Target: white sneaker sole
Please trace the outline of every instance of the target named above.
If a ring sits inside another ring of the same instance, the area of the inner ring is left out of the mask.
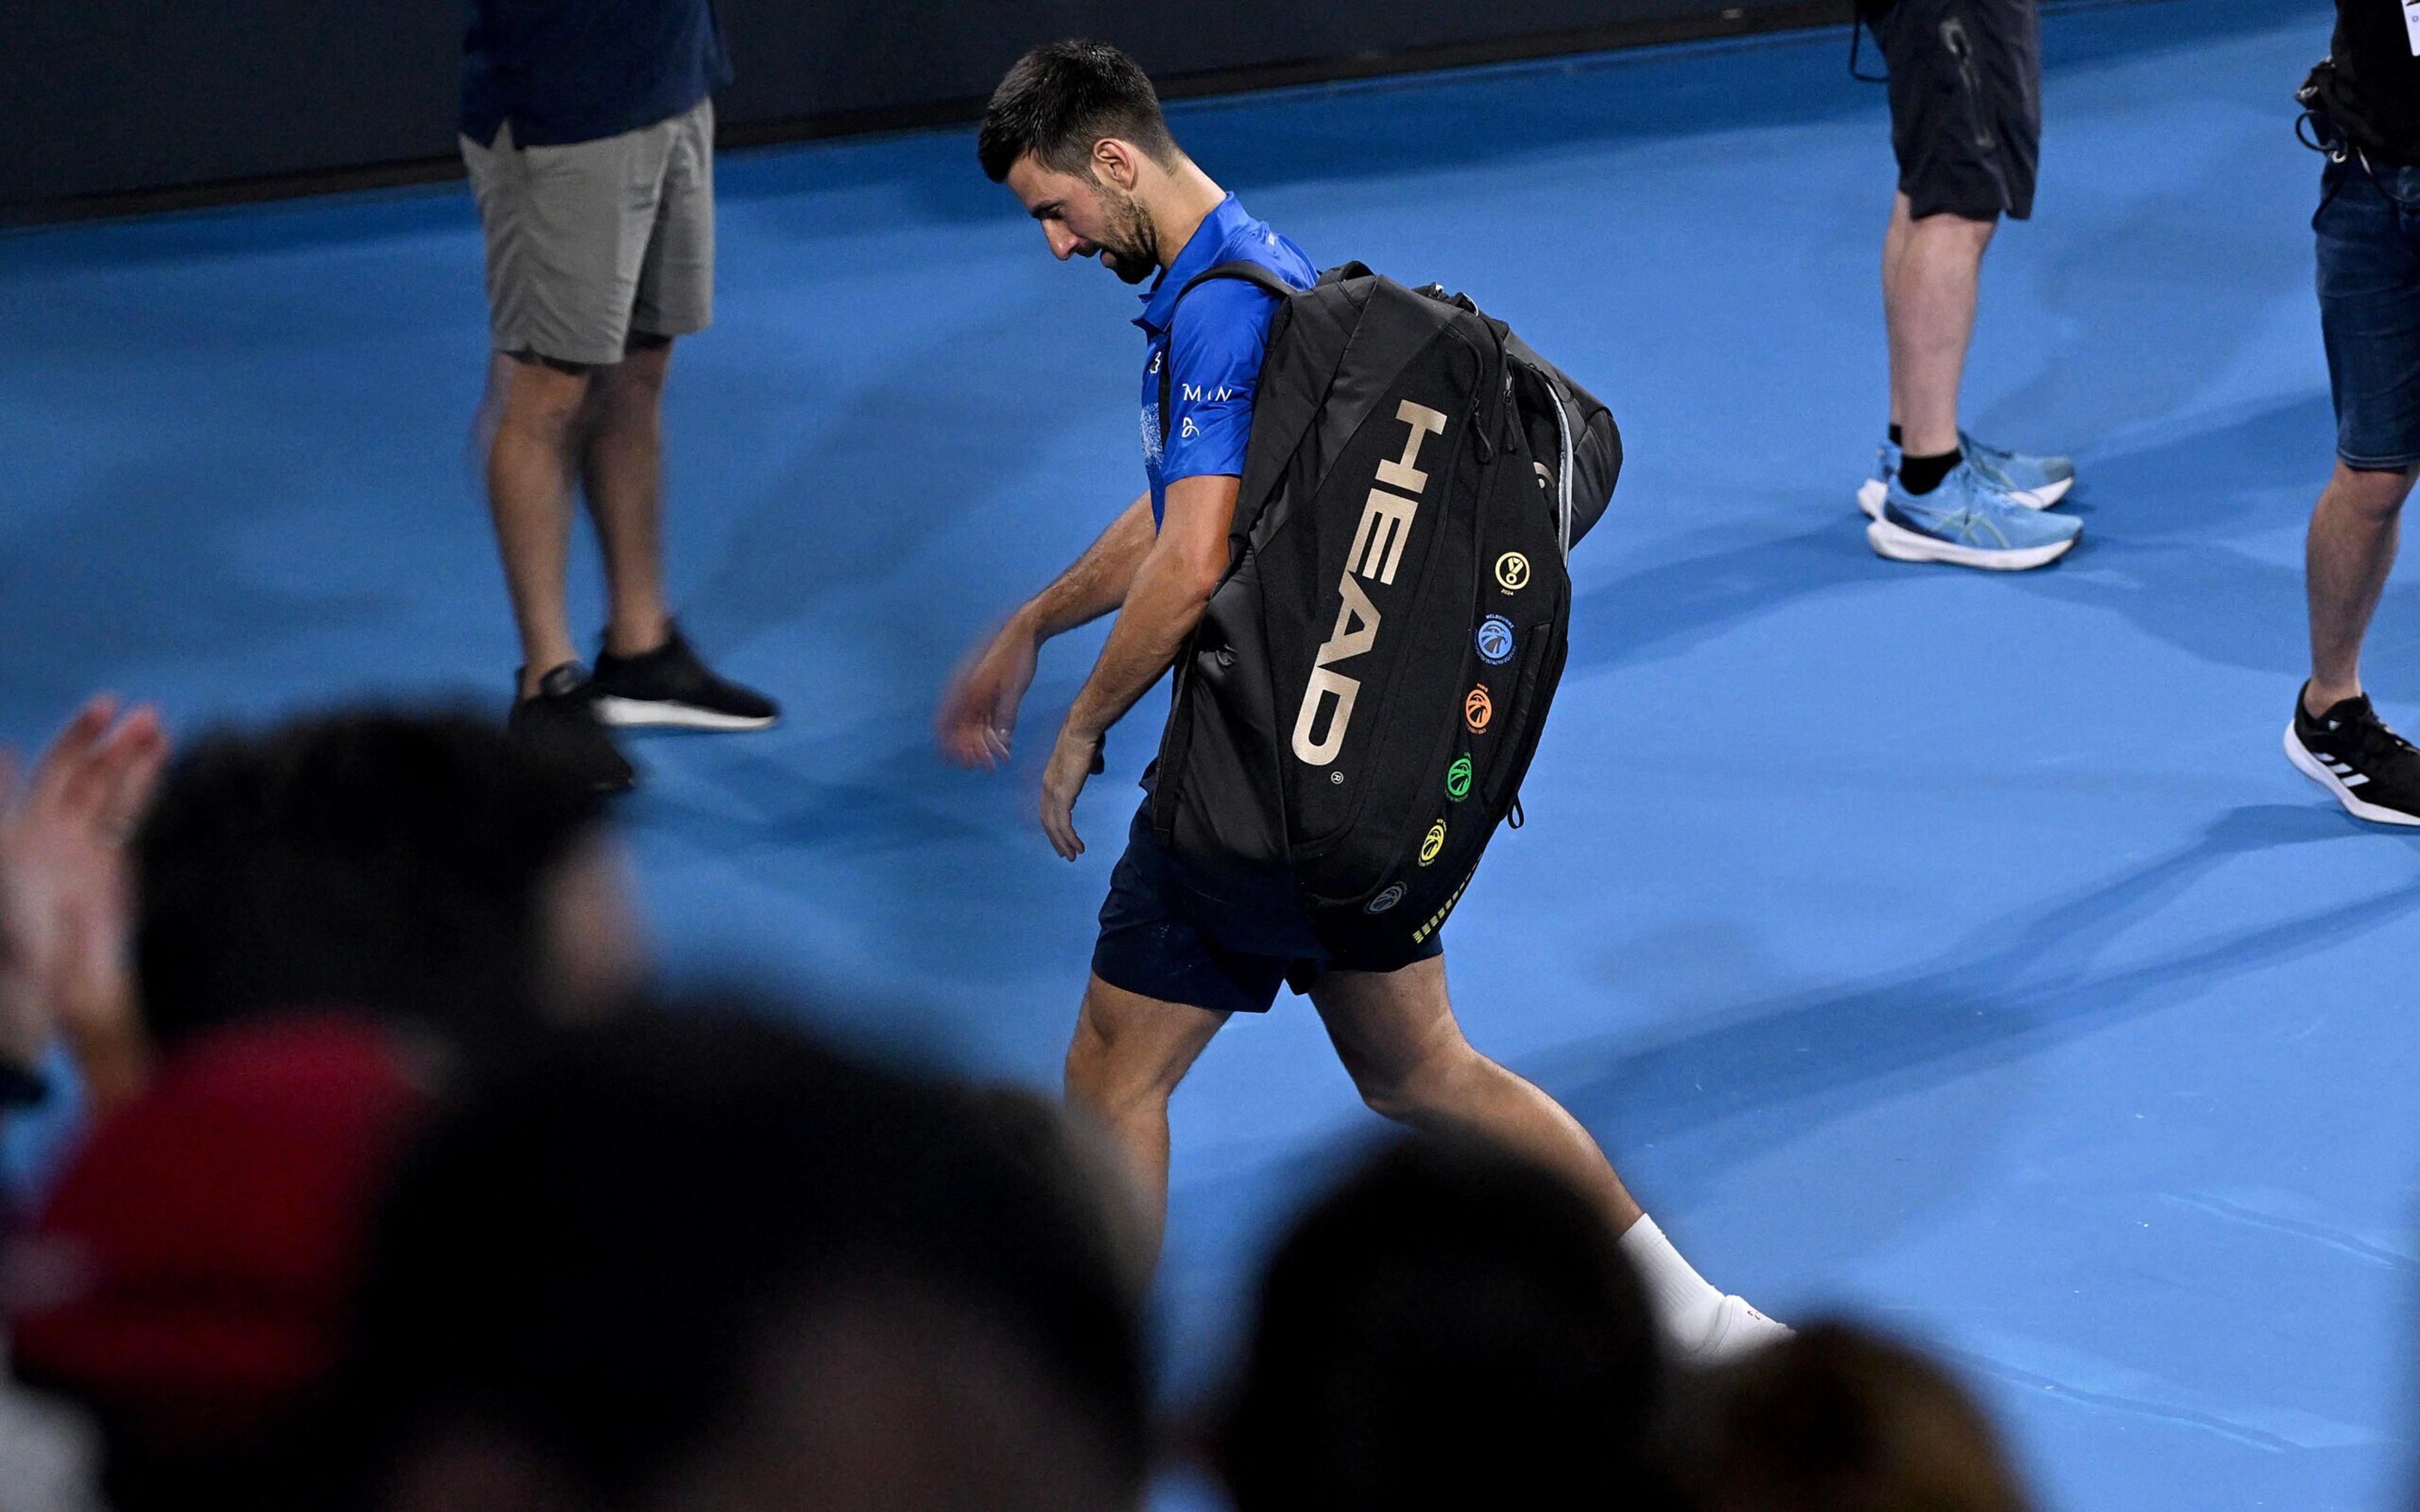
[[[2028,509],[2039,511],[2050,508],[2065,497],[2071,487],[2074,480],[2071,477],[2056,482],[2040,490],[2014,490],[2006,495],[2009,500]],[[1881,521],[1888,487],[1881,479],[1868,479],[1860,487],[1856,496],[1860,510],[1871,519]]]
[[[2410,814],[2366,802],[2355,796],[2353,791],[2299,741],[2289,721],[2283,741],[2285,753],[2295,767],[2305,776],[2329,791],[2350,814],[2368,822],[2409,827],[2420,827],[2420,815]]]
[[[722,714],[678,703],[638,701],[600,695],[592,702],[593,716],[602,724],[616,727],[667,727],[716,732],[743,732],[768,729],[778,722],[778,717],[752,717]]]
[[[2052,507],[2066,496],[2072,486],[2074,480],[2071,476],[2050,483],[2041,488],[2031,490],[2010,490],[2008,497],[2028,509],[2041,510]]]
[[[2047,564],[2071,550],[2080,535],[2033,548],[1992,549],[1942,541],[1878,517],[1868,526],[1867,533],[1870,546],[1880,556],[1896,561],[1947,563],[1995,571],[2026,570]]]

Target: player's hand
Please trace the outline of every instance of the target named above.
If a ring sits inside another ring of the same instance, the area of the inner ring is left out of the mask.
[[[935,713],[936,733],[943,757],[963,766],[996,769],[1008,759],[1019,704],[1035,673],[1038,640],[1020,620],[1012,619],[977,653],[956,669]]]
[[[1083,733],[1071,728],[1062,730],[1043,777],[1040,809],[1042,823],[1055,851],[1063,858],[1073,861],[1086,850],[1072,823],[1072,810],[1089,776],[1102,768],[1103,735]]]
[[[157,713],[146,706],[117,718],[114,702],[102,696],[87,702],[48,748],[22,787],[0,763],[0,1051],[26,1065],[38,1057],[54,1032],[65,1032],[84,1060],[120,1060],[140,1037],[126,954],[131,923],[130,878],[122,846],[147,806],[169,750]]]

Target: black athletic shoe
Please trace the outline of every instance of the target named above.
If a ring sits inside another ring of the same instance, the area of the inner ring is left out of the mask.
[[[669,625],[666,642],[654,651],[625,658],[600,650],[592,682],[597,719],[614,726],[670,726],[710,731],[747,731],[769,728],[780,717],[776,704],[762,694],[716,675],[698,659],[675,626]]]
[[[2384,824],[2420,827],[2420,751],[2379,720],[2366,695],[2339,702],[2316,717],[2308,715],[2298,692],[2294,715],[2284,739],[2285,753],[2299,770],[2330,791],[2347,810],[2360,819]]]
[[[538,694],[516,702],[506,724],[509,735],[601,793],[624,792],[635,786],[636,773],[599,724],[594,709],[594,685],[578,662],[566,662],[549,671],[540,680]]]

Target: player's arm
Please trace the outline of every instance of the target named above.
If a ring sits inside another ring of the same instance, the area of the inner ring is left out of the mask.
[[[1125,508],[1073,564],[1038,594],[1018,608],[984,646],[958,668],[936,712],[937,734],[945,756],[962,764],[995,767],[1007,758],[1019,702],[1033,675],[1038,649],[1044,641],[1118,609],[1153,545],[1155,532],[1147,492]]]
[[[1116,621],[1091,674],[1072,703],[1044,776],[1041,809],[1044,825],[1059,854],[1073,860],[1084,848],[1072,825],[1073,803],[1098,759],[1106,732],[1158,680],[1194,629],[1228,564],[1230,532],[1240,484],[1234,475],[1199,475],[1176,480],[1166,486],[1164,521],[1131,579]]]
[[[1010,623],[1038,644],[1121,608],[1154,546],[1155,534],[1149,494],[1145,492],[1131,501],[1073,564],[1015,613]]]

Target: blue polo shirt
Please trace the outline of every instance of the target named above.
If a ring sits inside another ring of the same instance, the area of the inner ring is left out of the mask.
[[[1141,436],[1156,527],[1164,517],[1166,486],[1177,479],[1205,475],[1242,475],[1249,442],[1253,397],[1277,302],[1275,297],[1249,284],[1227,278],[1206,283],[1178,302],[1177,295],[1194,275],[1226,261],[1261,263],[1295,287],[1311,287],[1317,276],[1311,263],[1296,245],[1245,211],[1232,193],[1209,214],[1144,299],[1145,311],[1135,322],[1145,332],[1148,346],[1142,382]],[[1160,372],[1170,363],[1170,437],[1160,435]]]
[[[462,74],[460,132],[481,146],[492,146],[502,123],[510,120],[516,147],[566,145],[613,136],[677,116],[732,80],[732,72],[711,0],[470,0]]]

